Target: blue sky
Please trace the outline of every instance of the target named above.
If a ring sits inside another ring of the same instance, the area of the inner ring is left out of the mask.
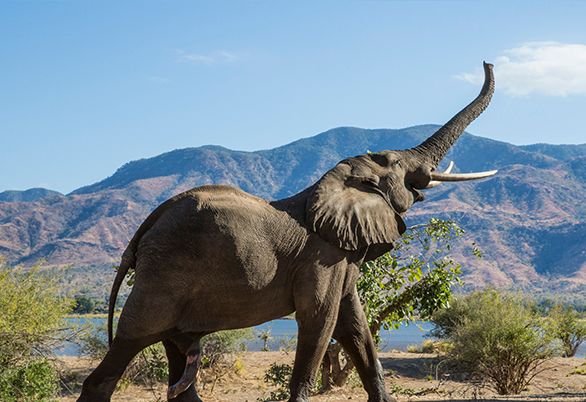
[[[100,2],[80,1],[4,1],[0,3],[0,190],[42,186],[66,192],[106,177],[125,162],[178,148],[215,144],[234,149],[251,150],[271,148],[339,126],[399,128],[419,124],[445,122],[478,93],[482,59],[496,63],[497,91],[490,108],[468,128],[472,133],[517,144],[541,142],[558,143],[586,143],[583,120],[586,110],[586,2],[493,1],[489,2],[442,1],[326,1],[318,2],[244,1],[237,2],[149,1]]]

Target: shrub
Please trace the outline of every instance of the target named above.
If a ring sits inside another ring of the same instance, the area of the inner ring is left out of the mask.
[[[259,398],[258,401],[262,402],[287,400],[290,396],[289,385],[292,373],[292,367],[287,364],[281,364],[273,363],[265,373],[264,381],[276,387],[276,391],[271,391],[270,395],[266,398]]]
[[[468,318],[475,311],[483,310],[485,301],[480,292],[470,294],[468,297],[452,297],[447,304],[446,308],[436,310],[432,315],[431,321],[434,325],[433,329],[430,331],[429,336],[441,339],[450,339],[458,328],[462,326]]]
[[[542,364],[545,359],[552,356],[551,340],[540,326],[540,319],[520,297],[502,295],[492,289],[468,295],[452,304],[447,310],[454,309],[437,315],[438,322],[433,322],[439,327],[435,334],[443,334],[454,344],[449,356],[469,372],[479,378],[488,380],[490,386],[499,394],[517,394],[524,390],[537,373],[542,372]]]
[[[50,399],[55,396],[59,388],[58,377],[54,368],[47,359],[52,356],[52,349],[65,338],[62,319],[70,308],[71,302],[59,295],[57,277],[42,271],[39,266],[28,269],[7,267],[0,260],[0,401],[36,401]]]
[[[85,295],[76,295],[74,298],[74,304],[72,312],[76,314],[86,314],[93,313],[96,306],[95,301],[91,298]]]
[[[247,339],[251,339],[253,335],[252,329],[248,328],[246,329],[240,329],[216,332],[206,336],[202,340],[202,368],[217,366],[228,354],[240,351],[244,351],[246,348],[244,341]]]
[[[575,368],[574,369],[570,374],[582,375],[586,375],[586,362]]]
[[[546,329],[550,335],[561,343],[562,357],[573,357],[576,353],[579,347],[586,339],[586,322],[581,321],[577,312],[573,307],[557,304],[551,308],[546,320]]]
[[[59,296],[55,278],[45,274],[37,266],[27,271],[19,268],[6,268],[0,263],[0,366],[6,366],[29,358],[34,353],[50,354],[53,345],[59,341],[59,334],[63,323],[62,318],[69,310],[71,305],[70,301]]]
[[[421,353],[421,346],[416,344],[411,344],[407,346],[407,352],[410,353]]]
[[[39,358],[15,367],[9,368],[5,368],[0,377],[0,400],[5,402],[14,401],[26,401],[35,402],[40,401],[53,400],[59,391],[59,386],[58,377],[54,368],[48,360]]]
[[[428,339],[423,341],[422,344],[418,345],[416,344],[408,345],[407,352],[412,353],[426,353],[430,354],[432,353],[445,354],[451,351],[452,347],[451,343],[444,341],[432,340]]]
[[[244,339],[250,339],[254,336],[251,328],[234,330],[222,331],[205,336],[202,340],[202,361],[201,369],[198,374],[199,382],[202,388],[209,386],[212,392],[216,383],[223,377],[230,373],[240,373],[243,369],[242,362],[234,356],[234,352],[246,350]]]

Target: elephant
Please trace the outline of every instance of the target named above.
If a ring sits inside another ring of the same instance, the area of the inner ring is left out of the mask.
[[[360,265],[389,251],[407,227],[402,217],[413,204],[424,200],[423,190],[443,182],[481,179],[497,172],[464,173],[438,172],[436,167],[467,126],[483,112],[490,102],[494,89],[493,66],[484,62],[484,83],[478,96],[430,137],[414,148],[403,150],[388,150],[351,157],[339,162],[313,185],[288,198],[269,202],[236,188],[224,185],[207,185],[189,190],[167,200],[154,210],[140,226],[125,250],[111,289],[108,317],[109,350],[98,366],[84,381],[79,401],[109,401],[118,380],[133,357],[146,346],[162,341],[169,363],[168,400],[180,402],[200,401],[194,383],[200,357],[200,339],[205,335],[219,331],[253,326],[294,313],[298,326],[298,341],[290,386],[290,402],[308,402],[313,381],[329,342],[333,338],[342,345],[352,359],[371,402],[393,401],[385,389],[382,369],[355,286]],[[112,329],[114,308],[119,288],[130,268],[135,270],[134,285],[122,310],[114,338]]]

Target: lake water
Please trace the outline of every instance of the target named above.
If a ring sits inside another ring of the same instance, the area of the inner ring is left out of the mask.
[[[263,341],[258,336],[262,332],[269,330],[271,339],[268,343],[270,350],[279,350],[283,345],[288,344],[290,345],[296,341],[297,331],[297,325],[295,320],[289,319],[279,319],[259,325],[253,328],[254,338],[244,342],[248,350],[253,351],[260,351],[263,345]],[[407,346],[411,344],[420,344],[425,338],[424,337],[432,327],[431,323],[421,322],[417,322],[407,326],[402,326],[397,330],[390,331],[382,330],[380,346],[381,350],[389,350],[393,349],[402,350],[406,350]],[[105,326],[106,318],[85,318],[68,318],[67,322],[73,326],[89,324],[97,329]],[[66,342],[63,346],[55,350],[58,355],[71,356],[79,355],[80,346],[70,342]]]
[[[289,319],[278,319],[260,325],[253,328],[254,338],[244,342],[248,350],[253,351],[260,351],[264,342],[257,336],[262,332],[269,330],[271,339],[268,344],[270,350],[279,350],[284,344],[293,345],[296,339],[297,333],[297,325],[295,320]],[[433,326],[430,322],[415,322],[406,326],[402,326],[396,330],[382,330],[381,335],[380,350],[387,351],[391,349],[405,351],[408,345],[415,344],[420,344],[427,338],[426,336]],[[105,328],[106,318],[68,318],[67,320],[72,326],[77,325],[89,324],[97,328]],[[79,354],[79,345],[68,342],[55,351],[58,355],[75,356]],[[577,357],[586,357],[586,344],[582,344],[577,353]]]

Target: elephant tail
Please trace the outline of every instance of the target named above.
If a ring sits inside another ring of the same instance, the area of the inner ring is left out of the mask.
[[[136,241],[136,236],[134,237],[126,249],[123,254],[120,266],[118,268],[112,287],[109,300],[108,317],[108,343],[110,347],[113,340],[113,319],[117,296],[120,288],[129,270],[135,266],[136,259],[135,255]]]

